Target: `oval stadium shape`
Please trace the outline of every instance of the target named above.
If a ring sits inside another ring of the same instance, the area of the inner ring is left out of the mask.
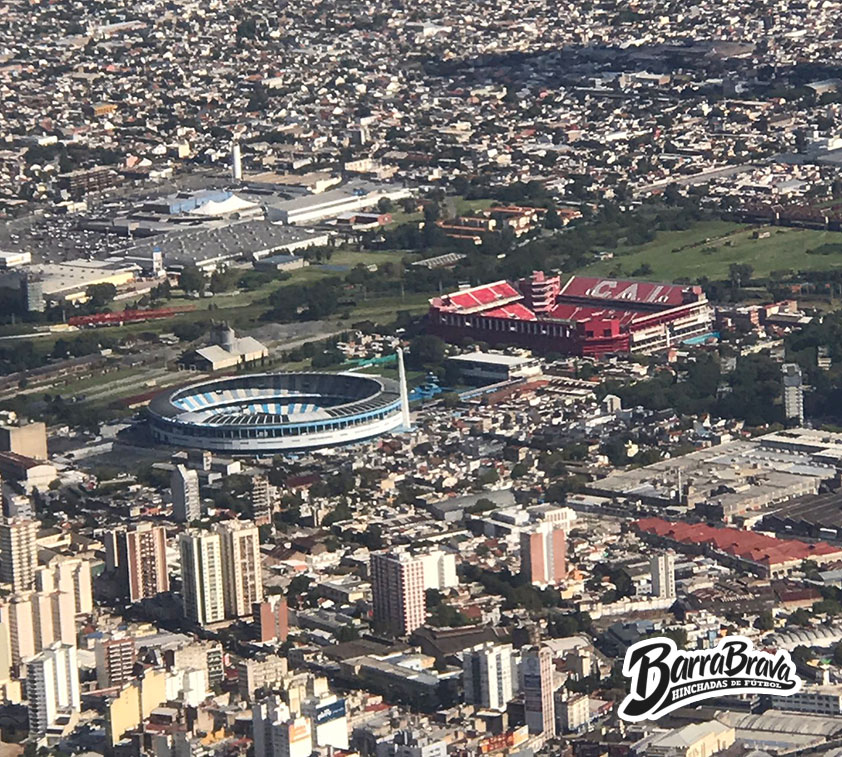
[[[298,372],[294,373],[267,373],[210,379],[163,393],[152,399],[148,407],[152,435],[157,442],[177,446],[248,455],[322,448],[358,442],[400,429],[402,425],[400,386],[397,381],[381,377],[351,373]]]

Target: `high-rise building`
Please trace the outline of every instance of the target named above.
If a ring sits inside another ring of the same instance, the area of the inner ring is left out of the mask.
[[[182,596],[185,617],[202,626],[222,621],[225,618],[221,539],[220,534],[196,529],[191,529],[180,534],[179,541],[181,560]]]
[[[19,665],[23,659],[33,656],[39,651],[35,645],[35,631],[33,623],[33,611],[30,594],[26,593],[12,596],[0,605],[0,621],[8,629],[10,648],[10,660],[13,665]]]
[[[655,555],[650,558],[650,573],[651,579],[652,595],[656,597],[665,599],[670,598],[674,598],[676,594],[674,568],[674,563],[675,559],[674,554],[668,552],[661,555]]]
[[[63,711],[78,712],[81,702],[76,647],[68,644],[56,643],[26,661],[27,672],[26,687],[29,710],[30,733],[34,735],[43,735],[51,725],[55,723],[58,715]]]
[[[521,667],[521,687],[524,697],[525,720],[530,733],[535,734],[543,733],[548,737],[555,737],[556,725],[555,720],[552,654],[547,647],[534,647],[523,651]]]
[[[231,618],[243,617],[251,614],[253,605],[262,601],[263,595],[261,560],[259,548],[260,540],[258,528],[252,523],[246,521],[230,520],[217,524],[216,531],[221,536],[222,565],[224,588],[224,603],[226,615]]]
[[[197,471],[187,468],[179,463],[174,469],[171,476],[172,508],[172,519],[178,522],[188,523],[197,520],[201,517],[201,501]]]
[[[268,700],[255,705],[252,711],[253,715],[254,757],[309,757],[313,749],[311,726],[308,719],[303,717],[293,717],[287,705],[276,697],[270,697]]]
[[[139,523],[126,530],[110,531],[105,537],[106,555],[106,569],[117,572],[119,587],[124,595],[133,603],[169,591],[169,580],[166,553],[166,529],[162,526],[155,526],[150,523]]]
[[[20,425],[8,425],[0,426],[0,451],[11,452],[38,460],[47,460],[47,442],[46,425],[42,422],[33,422]]]
[[[799,425],[803,425],[804,419],[803,394],[803,380],[802,371],[799,365],[795,363],[785,363],[782,367],[783,399],[785,419],[797,421]]]
[[[273,595],[263,601],[253,604],[253,618],[258,630],[258,641],[265,642],[278,641],[282,642],[287,639],[289,626],[288,615],[288,607],[286,597],[279,595]]]
[[[520,535],[521,565],[521,572],[532,585],[543,587],[556,585],[566,578],[566,531],[551,521],[543,521],[522,531]]]
[[[38,526],[38,521],[14,518],[3,520],[0,524],[0,583],[9,584],[14,592],[27,591],[34,587],[37,562],[37,553],[36,542]]]
[[[116,635],[111,637],[98,640],[95,646],[95,655],[97,679],[97,686],[102,689],[120,686],[133,678],[133,671],[136,659],[136,651],[134,637],[125,635]]]
[[[79,558],[71,558],[58,561],[46,566],[37,567],[35,579],[36,590],[40,592],[52,592],[57,591],[69,593],[73,596],[75,614],[90,614],[93,610],[93,598],[91,568],[91,563],[87,560]]]
[[[456,570],[456,557],[454,553],[439,549],[435,549],[418,557],[422,560],[424,571],[424,583],[425,589],[435,589],[440,591],[458,586],[458,578]]]
[[[463,677],[465,701],[483,708],[503,711],[513,697],[512,674],[512,646],[508,644],[497,644],[489,642],[464,651],[463,656]]]
[[[389,552],[379,552],[371,555],[371,572],[375,628],[400,636],[409,634],[425,622],[426,613],[423,560],[406,552],[397,550]]]
[[[273,516],[278,504],[278,492],[277,487],[273,486],[265,476],[255,476],[252,480],[250,494],[252,513],[255,525],[259,526],[272,524]]]

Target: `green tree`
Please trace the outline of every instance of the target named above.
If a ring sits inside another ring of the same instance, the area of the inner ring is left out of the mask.
[[[772,613],[767,611],[760,614],[756,619],[753,626],[759,630],[766,631],[772,630],[775,627],[774,620]]]
[[[117,293],[117,289],[115,285],[110,283],[100,283],[91,285],[86,290],[86,296],[93,307],[98,308],[103,308],[114,300]]]
[[[179,286],[184,292],[191,293],[195,292],[200,294],[204,292],[206,284],[206,280],[204,274],[194,265],[189,265],[184,267],[179,277]]]
[[[442,339],[434,335],[427,334],[423,334],[415,337],[411,342],[407,361],[412,368],[419,369],[440,365],[444,359],[446,351],[446,344]]]

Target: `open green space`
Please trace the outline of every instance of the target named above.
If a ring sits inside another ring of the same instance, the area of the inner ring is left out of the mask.
[[[779,227],[759,227],[761,233],[770,232],[769,238],[752,238],[758,228],[719,220],[698,223],[688,230],[659,232],[653,241],[636,247],[619,246],[614,252],[614,258],[587,265],[581,272],[599,275],[619,275],[671,281],[681,278],[695,280],[703,276],[713,280],[728,279],[730,265],[736,263],[752,265],[755,277],[765,277],[773,272],[786,271],[812,271],[842,268],[842,233]],[[829,254],[808,254],[807,250],[816,250],[824,245],[840,245],[840,251]]]

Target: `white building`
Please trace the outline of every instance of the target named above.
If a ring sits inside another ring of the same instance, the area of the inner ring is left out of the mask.
[[[328,694],[318,697],[310,697],[301,702],[301,713],[311,724],[312,745],[322,747],[331,747],[335,749],[349,750],[349,732],[345,699],[332,694]]]
[[[56,643],[26,661],[27,677],[27,696],[29,704],[29,712],[30,734],[40,736],[45,735],[49,728],[55,724],[60,712],[79,712],[81,701],[76,647],[68,644]]]
[[[180,464],[175,467],[171,476],[171,488],[173,503],[172,518],[178,522],[187,523],[197,520],[201,517],[201,502],[198,476],[198,472]]]
[[[674,567],[675,557],[673,553],[668,552],[661,555],[655,555],[650,558],[650,571],[652,591],[652,595],[659,598],[664,599],[674,598],[676,596],[675,579],[675,571]]]
[[[181,534],[179,540],[182,580],[182,596],[185,617],[203,626],[225,620],[221,538],[219,534],[195,529],[191,529]]]
[[[437,549],[419,556],[423,563],[424,583],[424,589],[435,589],[440,591],[458,586],[458,578],[456,570],[456,554]]]
[[[483,708],[504,711],[508,703],[513,697],[512,670],[512,646],[508,644],[497,644],[489,642],[466,650],[463,654],[463,682],[466,702]]]
[[[308,719],[303,717],[293,717],[287,705],[276,697],[270,697],[267,701],[257,704],[253,708],[254,757],[309,757],[313,749],[311,727]]]

